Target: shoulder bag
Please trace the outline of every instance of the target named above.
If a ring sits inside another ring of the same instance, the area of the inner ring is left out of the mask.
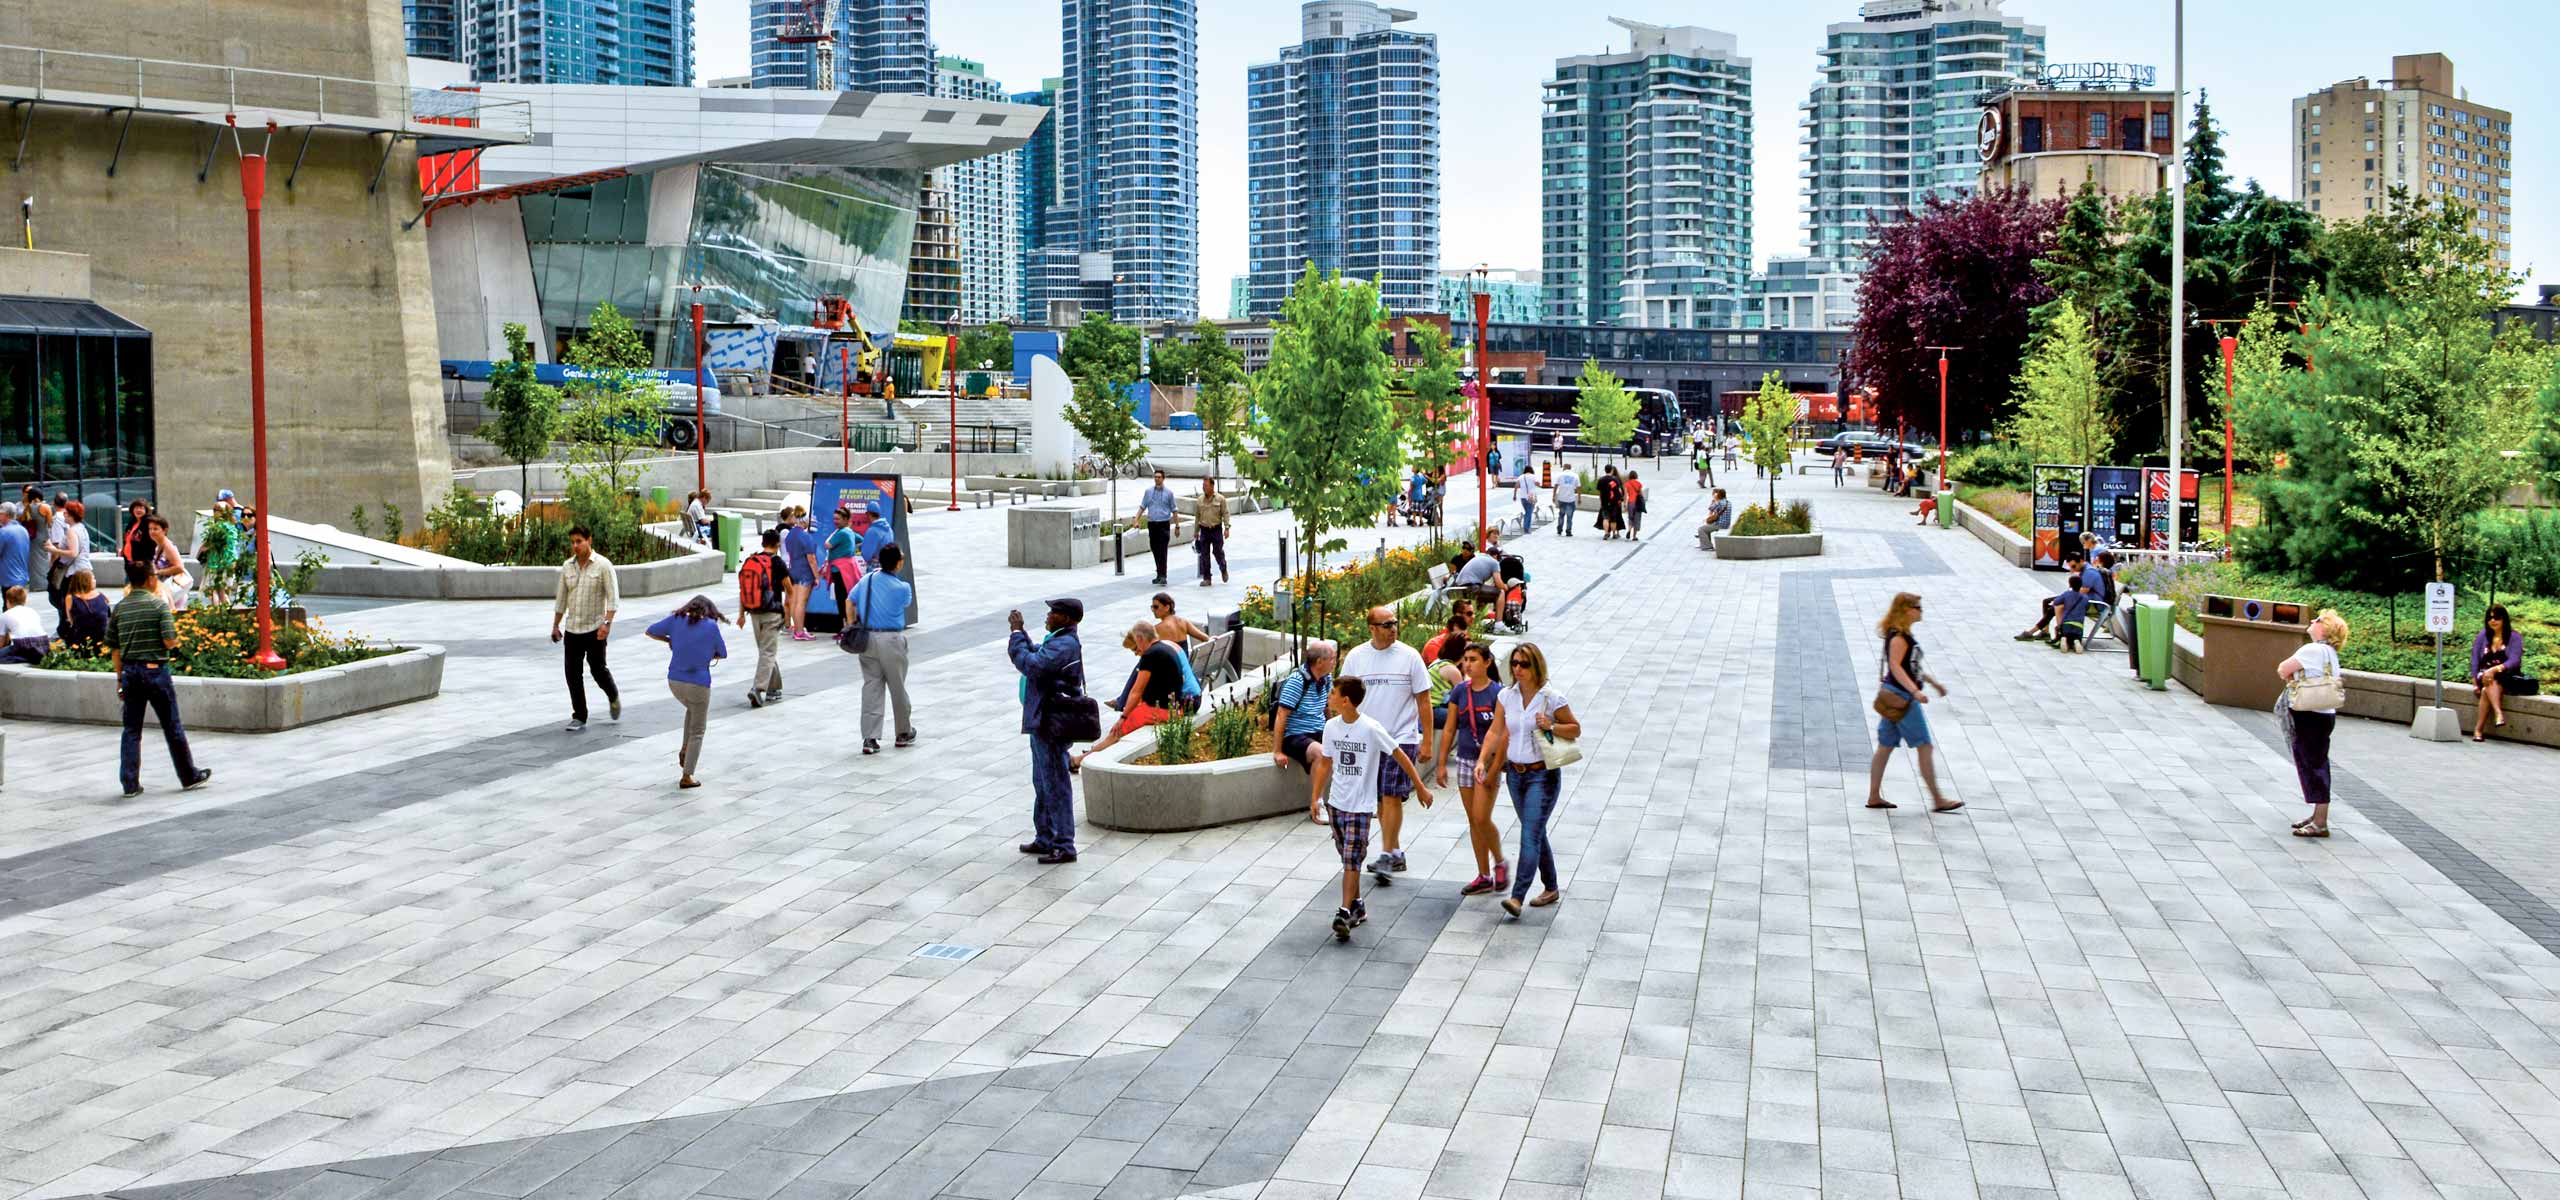
[[[1093,699],[1086,695],[1080,679],[1044,698],[1037,724],[1038,736],[1048,740],[1068,743],[1097,741],[1103,734],[1099,707]]]
[[[1533,739],[1544,767],[1553,770],[1579,763],[1583,758],[1576,739],[1561,738],[1550,729],[1535,729]],[[1546,693],[1541,689],[1542,711],[1551,714],[1554,710],[1552,704],[1544,701]],[[1534,722],[1535,714],[1528,713],[1524,704],[1524,718]]]
[[[2292,685],[2292,705],[2295,709],[2307,711],[2335,710],[2345,707],[2347,700],[2343,677],[2333,669],[2328,673],[2316,678],[2307,678],[2298,674]]]
[[[1913,702],[1910,696],[1884,685],[1884,680],[1890,678],[1890,659],[1880,656],[1880,677],[1879,686],[1871,705],[1873,711],[1888,721],[1899,722],[1908,714]],[[1890,640],[1888,636],[1883,654],[1889,654]]]
[[[847,611],[839,614],[843,624],[836,638],[837,643],[845,652],[858,655],[868,651],[872,632],[867,626],[867,618],[857,619],[851,610],[852,606],[848,601]],[[872,576],[866,575],[861,584],[857,585],[855,594],[860,595],[863,589],[869,586]]]

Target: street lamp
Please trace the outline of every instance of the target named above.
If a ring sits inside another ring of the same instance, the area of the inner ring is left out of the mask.
[[[240,153],[240,180],[245,209],[253,455],[254,534],[256,561],[257,647],[250,661],[261,670],[280,671],[287,665],[274,649],[272,598],[272,558],[269,530],[268,460],[266,435],[261,216],[267,161],[263,146],[260,154]],[[236,114],[227,118],[238,146]],[[276,124],[268,122],[270,143]]]
[[[2169,495],[2166,505],[2167,540],[2163,548],[2173,556],[2180,550],[2179,499],[2182,482],[2184,403],[2185,271],[2186,185],[2184,158],[2186,150],[2186,111],[2184,103],[2184,0],[2173,0],[2173,106],[2171,166],[2173,187],[2169,335],[2169,427],[2167,433]]]
[[[1488,480],[1492,459],[1492,440],[1490,431],[1489,366],[1488,332],[1491,301],[1488,264],[1479,263],[1470,273],[1472,281],[1472,299],[1476,328],[1474,344],[1477,430],[1478,522],[1476,545],[1480,549],[1484,546],[1489,499]]]
[[[849,408],[854,369],[851,359],[849,343],[839,342],[840,360],[840,443],[843,453],[843,471],[850,473]]]
[[[1940,458],[1936,491],[1943,493],[1946,486],[1946,473],[1949,443],[1947,394],[1949,370],[1948,351],[1965,349],[1958,346],[1928,346],[1923,348],[1938,350],[1939,409],[1938,438],[1940,442]]]
[[[693,329],[695,440],[697,455],[697,491],[707,491],[707,422],[704,407],[705,310],[701,298],[701,281],[697,278],[691,284],[692,300],[690,312]]]
[[[958,511],[960,507],[957,501],[960,479],[957,469],[957,389],[958,341],[955,333],[946,335],[946,391],[948,403],[948,424],[946,438],[949,454],[951,487],[950,500],[946,511]],[[957,331],[962,315],[958,308],[950,312],[948,328]]]

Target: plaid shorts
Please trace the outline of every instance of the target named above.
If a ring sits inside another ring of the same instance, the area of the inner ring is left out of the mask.
[[[1455,755],[1451,765],[1457,788],[1470,789],[1477,785],[1477,759],[1471,755]]]
[[[1376,814],[1361,812],[1346,812],[1328,807],[1330,826],[1334,842],[1344,866],[1357,869],[1363,865],[1369,844],[1371,826]]]

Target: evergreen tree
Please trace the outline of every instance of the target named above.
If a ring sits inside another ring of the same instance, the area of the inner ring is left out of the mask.
[[[2050,249],[2035,261],[2036,271],[2053,293],[2053,298],[2032,311],[2034,326],[2041,331],[2065,303],[2075,307],[2084,320],[2092,318],[2114,277],[2118,226],[2117,205],[2090,180],[2086,180],[2062,210]]]
[[[2097,368],[2095,346],[2087,321],[2073,302],[2064,298],[2032,348],[2016,382],[2016,414],[2003,432],[2038,462],[2101,464],[2108,462],[2114,439],[2112,420],[2103,403]]]

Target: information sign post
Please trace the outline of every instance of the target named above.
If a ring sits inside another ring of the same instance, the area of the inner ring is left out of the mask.
[[[2459,715],[2445,705],[2442,689],[2444,637],[2455,628],[2457,591],[2452,583],[2439,581],[2427,584],[2425,596],[2425,623],[2434,640],[2436,660],[2433,705],[2417,709],[2411,728],[2412,736],[2431,741],[2453,741],[2460,737]]]

